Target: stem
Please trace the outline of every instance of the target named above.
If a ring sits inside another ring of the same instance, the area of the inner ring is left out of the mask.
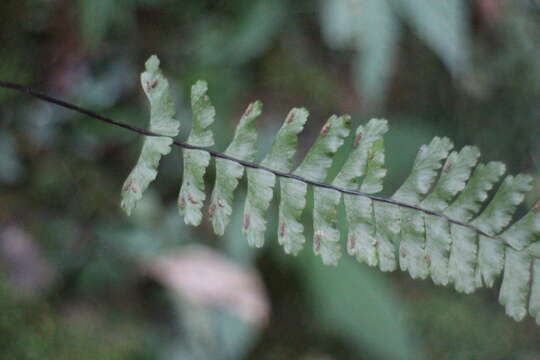
[[[213,157],[228,160],[250,168],[263,170],[271,173],[278,177],[292,179],[317,187],[331,189],[339,192],[345,194],[365,197],[375,201],[415,210],[422,212],[428,215],[440,217],[445,219],[450,223],[468,228],[483,236],[504,241],[503,239],[486,233],[480,229],[472,225],[449,217],[443,213],[430,210],[422,207],[388,198],[348,189],[333,185],[308,179],[294,174],[282,172],[256,163],[235,158],[226,154],[211,150],[201,147],[173,140],[174,145],[185,149],[200,150],[208,153]],[[0,80],[0,87],[17,91],[24,93],[39,99],[86,115],[91,117],[145,136],[168,137],[148,130],[117,121],[71,103],[38,92],[29,87],[19,84]]]

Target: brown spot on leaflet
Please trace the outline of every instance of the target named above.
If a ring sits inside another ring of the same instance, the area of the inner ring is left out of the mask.
[[[279,237],[283,237],[285,232],[285,224],[283,223],[282,222],[279,226],[278,235]]]
[[[243,116],[248,116],[246,115],[250,113],[253,106],[253,103],[250,103],[244,112]]]
[[[154,89],[156,87],[158,80],[156,78],[146,81],[145,86],[148,89],[146,90]]]
[[[326,123],[322,128],[320,132],[320,134],[324,136],[325,135],[327,135],[331,127],[332,126],[328,123]]]
[[[356,236],[355,236],[351,234],[351,235],[348,236],[348,248],[352,250],[355,246],[356,244]]]
[[[122,191],[126,191],[131,188],[132,183],[132,179],[128,179],[123,185],[122,187]]]
[[[322,232],[318,231],[314,233],[314,250],[317,252],[319,252],[321,243],[321,238],[323,234]]]
[[[248,215],[244,215],[243,220],[243,226],[244,230],[247,230],[249,228],[250,222],[250,217]]]
[[[353,144],[354,147],[356,148],[359,144],[362,138],[363,133],[358,133],[355,137]]]
[[[185,201],[184,197],[180,197],[178,200],[178,205],[180,209],[184,209],[185,207]]]
[[[220,207],[224,207],[225,203],[224,205],[224,202],[221,200],[218,201],[218,206]]]
[[[215,204],[211,204],[209,207],[208,212],[209,216],[212,217],[214,215],[216,206]]]
[[[287,123],[291,123],[293,121],[294,117],[294,114],[291,110],[287,116],[285,122]]]
[[[138,192],[138,188],[137,186],[132,179],[128,179],[124,184],[122,188],[123,191],[129,191],[134,193]]]
[[[442,169],[442,171],[446,172],[447,171],[452,167],[452,163],[448,160],[447,160],[444,165]]]
[[[405,248],[401,248],[400,251],[400,256],[404,258],[405,257],[407,256],[407,250]]]
[[[187,196],[189,201],[193,204],[197,204],[198,202],[198,201],[194,199],[191,193],[188,193]]]

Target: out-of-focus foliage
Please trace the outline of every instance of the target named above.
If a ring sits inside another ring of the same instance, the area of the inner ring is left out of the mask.
[[[321,25],[326,41],[335,49],[352,48],[358,52],[353,62],[357,87],[371,106],[378,106],[383,101],[394,70],[394,66],[399,56],[399,42],[403,28],[401,24],[403,22],[410,26],[420,39],[426,43],[441,59],[454,75],[461,76],[469,69],[469,26],[467,22],[468,12],[465,0],[432,1],[418,0],[342,0],[330,1],[322,0]]]
[[[4,131],[0,132],[0,182],[5,183],[12,183],[16,181],[21,175],[22,169],[22,165],[18,157],[16,150],[15,142],[12,135],[6,128]]]
[[[112,321],[98,317],[98,313],[86,304],[73,303],[70,307],[64,309],[65,315],[60,319],[54,310],[46,304],[34,301],[23,301],[10,294],[11,289],[3,276],[0,285],[0,307],[2,311],[0,318],[0,345],[3,359],[35,359],[42,358],[67,359],[109,359],[144,358],[145,352],[141,329],[126,321]]]
[[[314,321],[320,321],[329,333],[333,331],[343,333],[345,341],[351,346],[375,355],[384,359],[422,359],[424,356],[421,348],[412,335],[409,323],[405,320],[402,307],[395,302],[395,296],[384,280],[380,278],[381,275],[364,268],[360,271],[351,259],[346,259],[340,264],[340,268],[333,268],[329,269],[321,265],[318,259],[311,257],[302,264],[308,285],[310,298],[316,315]]]
[[[180,153],[174,152],[162,161],[154,192],[146,194],[132,220],[121,219],[117,193],[136,158],[141,138],[60,109],[0,90],[0,131],[14,140],[0,143],[19,167],[17,180],[0,183],[0,228],[12,223],[24,230],[58,276],[31,301],[46,312],[50,320],[75,336],[64,336],[66,359],[89,354],[91,358],[164,358],[184,344],[191,327],[181,320],[182,311],[172,291],[146,272],[140,262],[185,246],[194,241],[227,254],[235,261],[259,268],[272,307],[268,323],[251,342],[236,345],[245,359],[358,359],[383,358],[369,338],[349,340],[351,334],[334,325],[342,316],[315,316],[313,293],[308,289],[303,257],[293,260],[274,250],[251,251],[243,238],[241,202],[237,204],[224,239],[215,238],[207,221],[195,232],[188,232],[172,208],[182,179]],[[341,51],[330,47],[322,22],[327,6],[315,1],[180,1],[168,0],[75,1],[11,0],[0,2],[1,79],[26,83],[114,118],[145,127],[147,120],[144,95],[138,88],[139,67],[150,54],[159,53],[169,78],[179,120],[190,116],[186,107],[189,85],[204,77],[211,86],[209,92],[218,111],[214,126],[217,150],[224,150],[245,103],[260,97],[268,110],[259,118],[259,147],[267,149],[288,108],[309,107],[312,124],[299,139],[301,156],[330,112],[353,113],[353,125],[365,122],[369,97],[356,80],[371,77],[356,70],[367,51],[353,43]],[[538,126],[540,10],[537,0],[506,1],[478,0],[465,2],[463,32],[470,49],[455,48],[456,53],[468,54],[468,68],[462,73],[451,70],[439,49],[420,30],[420,21],[432,22],[431,16],[413,23],[414,15],[389,0],[394,25],[393,58],[376,115],[393,119],[384,145],[388,150],[387,166],[393,173],[385,181],[385,194],[391,194],[409,172],[417,149],[436,135],[447,135],[459,145],[476,144],[487,159],[507,162],[510,172],[530,172],[538,182],[540,130]],[[532,321],[517,323],[509,320],[496,302],[497,295],[489,292],[467,297],[395,274],[381,277],[356,266],[361,273],[346,284],[351,288],[374,296],[382,289],[393,289],[386,314],[402,312],[404,340],[395,344],[412,344],[428,358],[528,359],[539,356],[537,329]],[[11,318],[13,306],[32,315],[32,306],[17,297],[19,291],[8,276],[9,287],[2,287],[0,322],[9,326],[0,328],[0,339],[15,337],[26,353],[41,354],[41,345],[52,350],[43,357],[63,358],[52,336],[34,336],[37,330]],[[313,272],[313,281],[341,283],[340,266],[325,273]],[[277,229],[277,208],[271,207],[267,217],[267,229]],[[3,275],[13,263],[2,247],[0,260]],[[363,38],[389,36],[372,30],[361,37],[365,43],[378,45]],[[369,319],[359,319],[354,325],[369,332]],[[265,243],[275,246],[277,233],[269,231]],[[540,189],[537,184],[526,203],[531,206]],[[451,38],[436,33],[429,38],[450,43]],[[207,185],[213,184],[215,173],[209,169]],[[97,331],[80,330],[98,322]],[[309,192],[306,211],[313,212]],[[304,221],[308,233],[312,232],[310,221]],[[85,320],[72,322],[72,313]],[[384,20],[388,12],[372,15]],[[241,337],[242,331],[230,330],[231,334]],[[424,6],[417,15],[426,17]]]

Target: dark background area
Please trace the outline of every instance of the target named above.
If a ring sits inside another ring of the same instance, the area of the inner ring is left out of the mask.
[[[276,224],[270,224],[264,249],[250,249],[240,230],[245,184],[239,186],[233,220],[224,237],[214,237],[207,220],[198,229],[185,226],[174,205],[182,178],[181,151],[177,149],[161,161],[159,177],[150,187],[134,215],[128,218],[119,209],[119,192],[140,151],[140,136],[7,90],[0,90],[0,358],[5,359],[422,359],[540,359],[539,328],[530,317],[518,323],[507,317],[498,302],[498,287],[464,295],[400,273],[381,273],[345,256],[338,267],[323,267],[308,243],[299,257],[287,256],[276,243]],[[531,0],[442,0],[336,0],[332,1],[240,0],[5,0],[0,3],[0,79],[22,83],[124,122],[146,127],[149,110],[138,80],[146,58],[156,53],[173,92],[182,126],[179,139],[186,139],[190,123],[189,88],[198,79],[206,79],[216,110],[216,150],[225,150],[245,105],[258,98],[265,103],[259,123],[261,157],[291,106],[307,107],[311,114],[300,140],[300,155],[310,145],[324,122],[332,113],[351,113],[354,127],[376,116],[389,119],[390,131],[386,137],[387,175],[384,194],[389,196],[406,177],[419,147],[435,136],[449,136],[459,148],[466,144],[478,145],[485,160],[505,161],[511,173],[527,172],[536,178],[523,210],[540,194],[540,2]],[[208,186],[214,183],[214,166],[209,167]],[[278,212],[274,205],[270,211],[272,220]]]

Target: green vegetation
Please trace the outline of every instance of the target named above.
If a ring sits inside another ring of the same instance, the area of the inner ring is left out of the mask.
[[[347,203],[337,207],[337,217],[331,216],[339,194],[307,186],[302,215],[280,214],[303,227],[304,247],[296,256],[286,256],[279,245],[280,205],[286,197],[281,179],[261,170],[245,168],[247,180],[232,185],[223,178],[221,192],[236,188],[233,197],[227,197],[231,212],[218,213],[224,236],[215,236],[205,208],[192,205],[212,202],[211,188],[223,173],[205,153],[173,150],[159,161],[159,175],[127,218],[122,214],[118,192],[137,159],[144,139],[131,133],[0,88],[0,352],[3,358],[280,359],[527,359],[539,356],[538,329],[532,316],[516,322],[506,316],[498,297],[513,317],[522,317],[530,304],[526,294],[531,285],[528,246],[534,242],[519,229],[531,229],[533,216],[516,223],[534,205],[539,193],[538,122],[540,86],[540,9],[535,1],[449,1],[442,4],[417,0],[255,1],[88,0],[68,1],[20,0],[0,3],[0,38],[2,45],[0,80],[18,82],[142,129],[148,125],[147,102],[137,77],[149,55],[158,53],[169,83],[170,98],[181,126],[178,140],[226,152],[246,104],[260,97],[265,111],[245,129],[257,128],[256,151],[248,151],[252,161],[284,172],[293,171],[303,162],[329,115],[351,113],[351,119],[339,118],[351,128],[329,167],[315,168],[321,181],[391,198],[397,192],[421,206],[449,212],[491,234],[501,232],[492,226],[507,221],[516,224],[505,232],[504,263],[500,263],[500,249],[481,239],[482,271],[478,272],[467,229],[451,225],[463,234],[448,258],[447,233],[434,232],[444,220],[402,210],[396,213],[414,220],[400,226],[408,235],[399,238],[412,256],[402,263],[398,247],[374,242],[380,231],[392,232],[392,206],[341,194]],[[436,136],[448,136],[460,151],[446,157],[459,166],[447,168],[448,182],[437,174],[430,189],[406,187],[417,151],[425,143],[440,146],[442,159],[448,142],[430,143]],[[491,180],[477,182],[476,190],[461,190],[476,196],[456,196],[478,156],[469,143],[482,150],[482,160],[506,163],[509,174],[526,173],[532,175],[532,188],[517,207],[524,177],[495,180],[501,171],[500,165],[485,165]],[[427,277],[421,247],[432,253],[427,274],[438,284],[453,284],[463,291],[493,282],[493,289],[483,287],[470,296],[411,277]],[[365,175],[346,171],[348,158],[356,152],[360,162],[366,161]],[[178,215],[178,202],[189,192],[195,201],[183,208],[189,227]],[[366,234],[348,248],[346,239],[334,241],[338,234]],[[404,264],[407,272],[384,273],[359,261],[389,270]],[[371,227],[369,208],[387,219]],[[330,233],[311,251],[315,232]],[[279,128],[292,107],[294,122],[288,127]],[[503,207],[488,204],[501,201],[515,209],[515,218]],[[423,219],[428,237],[420,236],[417,225]],[[303,246],[297,235],[290,243],[291,250]],[[190,103],[194,104],[193,130],[189,129]],[[361,125],[363,136],[355,149],[355,134]],[[204,94],[210,96],[217,111],[209,110]],[[372,118],[388,118],[388,133],[383,122],[368,122]],[[215,146],[207,136],[211,124]],[[251,215],[245,230],[244,210]],[[196,100],[188,96],[193,83]],[[504,266],[502,278],[493,276]],[[206,79],[209,88],[195,80]],[[338,260],[338,266],[323,266]]]

